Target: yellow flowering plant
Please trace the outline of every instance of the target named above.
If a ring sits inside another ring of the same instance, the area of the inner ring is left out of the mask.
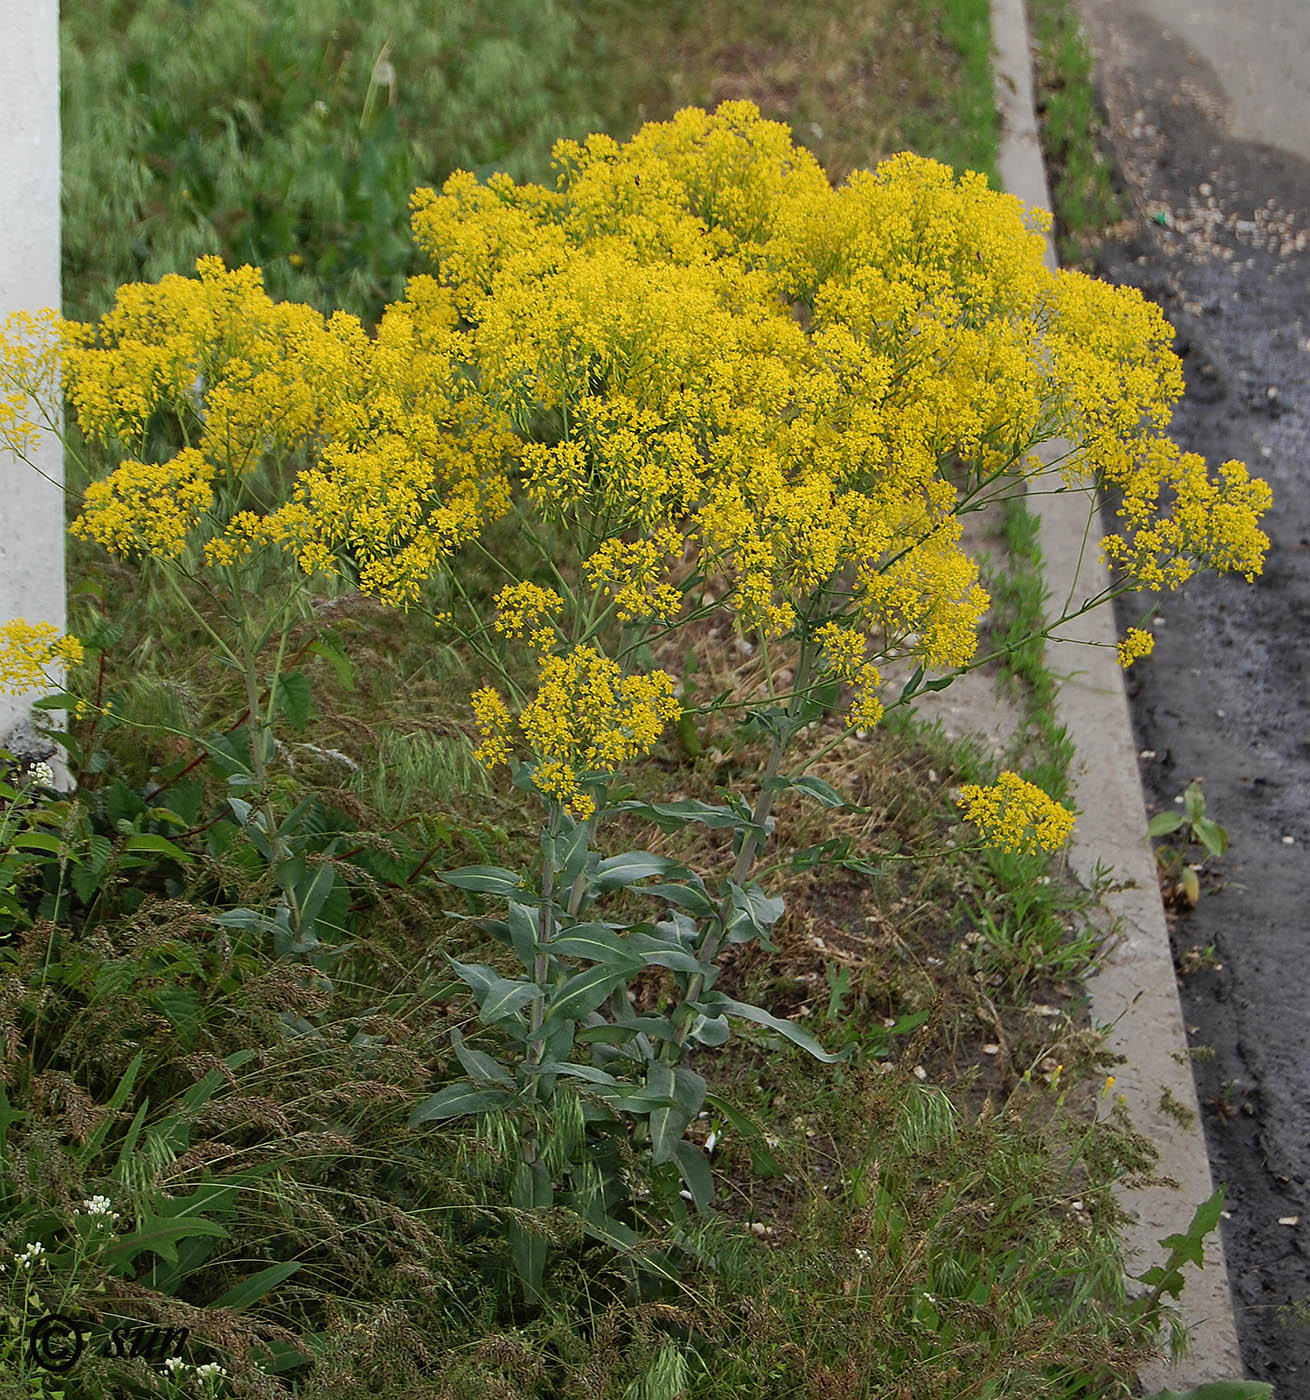
[[[1063,437],[1058,489],[1115,494],[1119,521],[1100,547],[1120,574],[1114,586],[1050,622],[1048,633],[1122,590],[1177,587],[1199,568],[1258,573],[1268,541],[1258,528],[1270,491],[1235,461],[1213,474],[1165,434],[1183,380],[1163,316],[1138,293],[1044,266],[1043,216],[971,175],[904,153],[834,188],[813,158],[747,102],[726,102],[713,114],[690,108],[620,144],[605,135],[557,145],[554,189],[462,172],[412,198],[414,238],[431,263],[369,335],[354,318],[269,302],[254,271],[201,260],[198,276],[127,288],[98,327],[63,327],[67,394],[84,432],[121,444],[123,464],[88,491],[74,529],[122,554],[142,554],[230,599],[234,638],[214,638],[245,679],[251,718],[250,786],[267,788],[289,601],[336,578],[401,608],[430,606],[429,580],[441,578],[440,625],[461,638],[484,672],[471,699],[480,759],[543,807],[540,872],[481,865],[444,873],[447,884],[502,900],[506,916],[484,922],[520,963],[515,975],[451,960],[512,1062],[453,1039],[465,1076],[415,1107],[412,1124],[508,1112],[520,1126],[510,1197],[522,1209],[567,1202],[595,1237],[624,1246],[636,1240],[616,1172],[597,1169],[596,1143],[632,1137],[656,1174],[708,1204],[710,1168],[683,1132],[710,1092],[686,1061],[695,1047],[722,1044],[732,1018],[753,1020],[824,1056],[805,1030],[724,995],[715,984],[723,945],[767,937],[783,906],[750,878],[783,788],[836,808],[842,796],[805,771],[823,751],[974,667],[988,598],[962,545],[962,516],[1013,496],[1045,472],[1038,446]],[[724,616],[761,650],[766,691],[716,700],[769,741],[756,792],[721,802],[633,802],[615,790],[625,770],[685,718],[677,679],[653,660],[677,629]],[[1010,773],[963,796],[968,816],[1008,848],[1059,845],[1072,818]],[[667,829],[694,822],[733,832],[732,867],[715,880],[646,850],[603,856],[603,825],[622,812]],[[284,556],[300,580],[256,619],[245,604],[244,571]],[[650,965],[673,974],[675,1002],[659,1015],[637,1015],[628,987]],[[787,771],[788,752],[841,696],[846,731]],[[516,1264],[531,1295],[545,1265],[542,1239],[513,1226]],[[474,556],[505,577],[493,600],[471,595],[460,564]],[[618,890],[653,901],[656,917],[635,923],[603,917]],[[161,414],[176,425],[171,456],[149,460]],[[1134,630],[1119,648],[1124,665],[1147,652],[1146,634]],[[1,383],[11,406],[26,392],[22,362]],[[260,836],[276,858],[277,820],[266,806]],[[914,672],[897,695],[883,680],[897,662]],[[16,409],[0,425],[19,448]]]

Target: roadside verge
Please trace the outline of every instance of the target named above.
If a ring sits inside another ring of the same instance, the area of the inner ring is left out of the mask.
[[[1071,869],[1090,888],[1097,863],[1113,868],[1116,885],[1101,901],[1109,922],[1117,922],[1122,936],[1098,973],[1087,981],[1094,1021],[1108,1027],[1107,1045],[1126,1060],[1115,1076],[1135,1125],[1159,1150],[1158,1175],[1178,1184],[1121,1192],[1121,1205],[1136,1218],[1124,1231],[1125,1253],[1132,1272],[1140,1272],[1161,1257],[1160,1238],[1186,1231],[1196,1207],[1214,1191],[1188,1055],[1170,945],[1159,896],[1122,673],[1116,660],[1114,612],[1102,607],[1079,619],[1079,637],[1047,641],[1046,666],[1062,679],[1057,713],[1077,751],[1071,770],[1072,797],[1080,813],[1070,851]],[[1033,101],[1030,45],[1023,0],[991,0],[996,94],[1002,124],[998,167],[1003,187],[1030,207],[1051,208]],[[1243,1375],[1222,1244],[1216,1232],[1205,1240],[1205,1269],[1187,1266],[1180,1311],[1193,1339],[1187,1353],[1175,1364],[1162,1360],[1142,1371],[1146,1393]],[[1048,587],[1054,599],[1091,597],[1106,585],[1105,571],[1089,541],[1101,535],[1099,513],[1088,530],[1086,496],[1073,492],[1030,495],[1029,508],[1038,518]],[[1049,461],[1061,454],[1062,444],[1051,443],[1043,455]],[[1055,246],[1048,235],[1047,263],[1056,266]]]

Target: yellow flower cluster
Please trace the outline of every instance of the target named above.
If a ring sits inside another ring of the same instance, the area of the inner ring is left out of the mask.
[[[682,594],[677,588],[658,577],[665,561],[670,555],[681,554],[683,542],[676,530],[662,526],[650,538],[627,542],[617,539],[606,540],[584,563],[584,573],[590,583],[615,599],[617,617],[624,622],[648,619],[667,622],[676,616],[682,605]]]
[[[155,285],[122,286],[113,309],[95,325],[59,323],[65,385],[79,425],[89,437],[141,451],[152,425],[172,420],[186,447],[168,462],[129,460],[89,490],[75,530],[121,555],[179,559],[195,544],[209,566],[238,564],[252,549],[271,545],[292,552],[305,572],[332,572],[349,559],[364,590],[401,607],[416,601],[423,581],[446,562],[457,546],[509,508],[509,470],[520,447],[507,419],[474,384],[463,361],[455,299],[429,276],[412,279],[406,300],[388,309],[374,337],[344,312],[325,319],[310,307],[272,302],[256,268],[225,269],[217,258],[201,258],[194,278],[167,276]],[[51,386],[12,325],[0,347],[0,435],[16,442],[17,396],[39,397]],[[285,463],[300,459],[310,463],[296,474]]]
[[[821,648],[823,665],[827,671],[855,687],[856,694],[846,720],[848,727],[873,728],[883,716],[884,708],[877,694],[882,681],[877,667],[865,659],[867,640],[862,633],[835,623],[828,623],[817,629],[816,638]]]
[[[512,747],[510,735],[510,715],[502,699],[494,688],[484,687],[472,694],[471,702],[481,741],[474,753],[475,758],[490,770],[507,761]]]
[[[1117,653],[1119,665],[1126,670],[1138,659],[1150,655],[1154,648],[1155,638],[1151,633],[1139,628],[1129,628],[1125,638],[1117,644]]]
[[[1064,470],[1072,486],[1120,488],[1125,529],[1105,542],[1106,556],[1151,587],[1201,567],[1257,571],[1266,543],[1256,527],[1268,496],[1233,463],[1215,480],[1163,436],[1182,381],[1163,316],[1137,293],[1043,265],[1045,216],[935,162],[901,154],[833,189],[813,159],[748,103],[728,102],[712,115],[690,108],[620,144],[605,136],[558,144],[555,189],[460,174],[414,197],[414,235],[468,326],[462,348],[484,394],[521,432],[522,490],[537,512],[594,541],[586,579],[618,600],[622,619],[671,617],[675,591],[634,537],[727,580],[725,599],[743,624],[777,636],[832,616],[827,600],[840,591],[842,617],[879,651],[892,647],[936,666],[967,663],[989,601],[959,543],[958,495],[999,472],[1029,472],[1036,444],[1064,434],[1077,445]],[[861,722],[869,722],[869,686],[860,686]]]
[[[1043,849],[1054,850],[1067,840],[1074,827],[1074,815],[1039,788],[1011,771],[1000,773],[995,784],[987,787],[972,784],[962,787],[958,800],[966,820],[977,825],[986,840],[1006,851],[1032,853]]]
[[[534,650],[541,654],[550,651],[558,642],[558,632],[553,624],[540,625],[541,619],[549,615],[557,615],[563,606],[563,601],[556,591],[525,581],[503,587],[495,597],[496,615],[494,626],[497,633],[510,638],[519,638],[527,635]]]
[[[185,551],[189,537],[213,504],[213,468],[198,450],[187,448],[166,463],[123,462],[107,479],[90,483],[85,492],[82,511],[70,528],[74,535],[95,540],[111,552],[126,558],[146,554],[164,558],[180,558]]]
[[[1138,293],[1043,264],[1045,216],[937,162],[900,154],[834,188],[814,159],[747,102],[726,102],[713,114],[689,108],[621,143],[603,135],[557,146],[554,189],[462,172],[413,198],[413,236],[432,262],[370,334],[353,317],[271,302],[256,271],[201,258],[197,276],[121,288],[114,309],[95,326],[66,325],[61,343],[68,397],[85,433],[120,444],[130,459],[89,493],[79,530],[118,551],[235,565],[254,548],[286,549],[307,573],[351,566],[364,589],[400,607],[417,601],[424,580],[511,508],[576,546],[586,585],[610,598],[621,622],[673,621],[689,577],[706,581],[741,625],[784,638],[841,619],[827,646],[831,668],[855,688],[851,723],[873,724],[881,711],[871,658],[892,651],[938,667],[969,662],[989,600],[961,543],[960,500],[1003,473],[1029,473],[1038,443],[1065,436],[1075,447],[1061,468],[1071,489],[1111,489],[1120,501],[1118,530],[1101,543],[1106,559],[1139,587],[1174,587],[1201,567],[1257,574],[1269,542],[1258,526],[1270,492],[1234,461],[1213,474],[1164,435],[1183,380],[1163,315]],[[20,326],[0,344],[0,439],[18,441],[21,408],[52,379]],[[546,653],[559,641],[541,598],[510,590],[495,626]],[[556,794],[572,793],[569,765],[587,766],[591,739],[538,749]],[[160,464],[142,460],[163,415],[185,449]]]
[[[49,687],[54,683],[48,673],[49,668],[81,665],[84,650],[79,640],[71,635],[61,635],[56,627],[48,623],[30,623],[22,619],[15,619],[0,625],[0,693],[21,694]]]
[[[565,656],[542,656],[537,691],[519,715],[519,727],[536,763],[533,781],[538,788],[584,819],[595,812],[595,800],[582,787],[588,774],[613,772],[633,757],[650,752],[662,731],[680,712],[672,677],[660,670],[643,675],[623,676],[617,663],[589,646],[577,646]],[[482,741],[475,754],[489,769],[506,760],[511,749],[509,713],[495,689],[484,688],[473,694],[472,703]]]
[[[7,316],[0,330],[0,448],[9,449],[19,460],[29,460],[39,441],[39,427],[33,420],[34,416],[50,421],[59,392],[58,316],[52,311],[35,314],[17,310]]]

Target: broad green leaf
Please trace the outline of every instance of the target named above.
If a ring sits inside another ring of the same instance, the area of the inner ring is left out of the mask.
[[[1174,832],[1184,825],[1185,819],[1183,815],[1176,811],[1166,811],[1157,814],[1151,818],[1148,827],[1148,834],[1152,837],[1164,836]]]
[[[124,845],[125,851],[130,852],[146,851],[166,855],[180,863],[190,863],[194,858],[191,854],[163,836],[152,833],[138,833],[127,838]]]
[[[531,1301],[537,1301],[541,1295],[541,1283],[547,1255],[547,1240],[539,1233],[518,1220],[511,1220],[508,1231],[515,1268],[524,1287],[525,1296]],[[519,1162],[511,1183],[511,1204],[521,1211],[552,1205],[554,1191],[550,1177],[542,1165]]]
[[[510,1103],[511,1095],[508,1091],[493,1089],[478,1089],[468,1083],[454,1083],[423,1101],[412,1111],[407,1124],[412,1130],[426,1122],[439,1121],[504,1107]]]
[[[341,685],[348,691],[354,691],[353,671],[352,665],[347,655],[333,642],[321,638],[315,640],[307,649],[309,653],[321,657],[333,668]]]
[[[584,823],[578,823],[562,835],[553,839],[544,833],[542,839],[543,856],[550,860],[555,873],[555,885],[567,891],[585,865],[589,847],[590,828]]]
[[[48,711],[76,710],[79,703],[78,697],[67,692],[57,692],[28,702],[28,707],[35,710]]]
[[[726,1017],[720,1016],[709,1018],[698,1012],[690,1033],[691,1038],[703,1045],[714,1047],[726,1043],[731,1034],[730,1025]]]
[[[1228,846],[1227,832],[1211,819],[1202,816],[1196,819],[1193,824],[1194,833],[1211,855],[1217,858],[1221,857],[1226,853]]]
[[[639,880],[676,873],[680,875],[689,874],[678,863],[667,857],[644,851],[629,851],[599,862],[594,877],[597,889],[610,890],[626,886]]]
[[[603,964],[589,968],[569,978],[546,1006],[546,1022],[558,1022],[565,1019],[580,1020],[603,1003],[615,988],[624,983],[641,965],[638,961],[635,968],[616,968]]]
[[[1193,822],[1205,815],[1205,799],[1201,788],[1194,782],[1189,785],[1184,794],[1184,803],[1187,815]]]
[[[817,777],[807,776],[796,778],[777,776],[760,784],[763,790],[796,790],[813,798],[827,809],[843,809],[849,807],[844,798],[830,785]],[[862,810],[851,807],[852,812]]]
[[[635,973],[644,965],[644,961],[627,943],[622,936],[601,923],[587,923],[573,926],[551,940],[548,949],[554,954],[605,964],[615,969]]]
[[[628,1043],[641,1033],[635,1025],[617,1025],[607,1023],[580,1029],[576,1032],[575,1039],[579,1044],[592,1044],[615,1045]]]
[[[227,1290],[207,1306],[241,1311],[263,1298],[271,1290],[302,1267],[302,1261],[293,1260],[272,1265],[257,1272]]]
[[[227,1238],[228,1232],[223,1225],[202,1216],[184,1216],[180,1218],[165,1218],[147,1207],[140,1225],[105,1248],[100,1260],[114,1272],[126,1271],[141,1252],[150,1252],[173,1264],[177,1264],[177,1242],[197,1236]]]
[[[769,940],[768,931],[781,917],[785,907],[782,898],[766,896],[761,887],[753,883],[744,888],[729,880],[729,888],[732,912],[725,930],[730,943],[743,943],[757,938],[765,949],[772,950],[773,946]]]
[[[481,964],[463,964],[447,956],[447,961],[459,977],[472,989],[479,1004],[480,1019],[489,1025],[507,1019],[541,996],[541,990],[531,982],[503,978],[492,969]]]
[[[824,1063],[836,1063],[848,1058],[850,1050],[833,1055],[824,1051],[818,1041],[805,1030],[791,1022],[773,1015],[762,1008],[733,1000],[713,991],[695,1008],[708,1017],[724,1014],[748,1020],[779,1033]]]
[[[904,702],[917,692],[919,686],[923,679],[925,672],[925,667],[921,663],[916,668],[902,690],[899,700]]]
[[[297,887],[295,893],[302,927],[313,926],[337,883],[336,870],[332,864],[325,862],[310,869]]]
[[[625,941],[627,948],[647,965],[658,965],[673,971],[679,971],[694,975],[697,971],[708,971],[707,966],[690,953],[659,937],[638,931],[628,933]]]
[[[42,852],[57,857],[61,854],[61,844],[58,838],[45,833],[28,831],[18,833],[12,840],[11,845],[17,848]],[[75,861],[76,857],[69,853],[69,859]]]
[[[507,1070],[491,1056],[475,1048],[467,1046],[458,1028],[452,1028],[451,1033],[452,1045],[462,1067],[472,1080],[499,1083],[506,1087],[513,1087],[513,1082]]]
[[[703,1212],[709,1208],[713,1195],[713,1178],[709,1162],[701,1148],[683,1138],[675,1147],[674,1156],[678,1169],[698,1211]]]
[[[540,914],[538,909],[530,907],[511,899],[508,905],[508,937],[525,971],[531,973],[534,968],[539,927]]]
[[[544,1061],[535,1068],[536,1073],[560,1075],[581,1079],[592,1084],[608,1087],[623,1087],[615,1077],[595,1067],[570,1062]]]
[[[677,1142],[681,1140],[690,1117],[676,1101],[674,1071],[672,1065],[656,1060],[648,1064],[645,1085],[650,1097],[675,1100],[670,1107],[656,1109],[650,1116],[650,1143],[653,1163],[672,1161]]]
[[[648,803],[636,801],[621,802],[608,809],[606,813],[633,812],[647,818],[664,831],[673,831],[691,823],[699,823],[712,828],[730,828],[741,824],[742,818],[728,806],[709,804],[693,799],[668,803]]]
[[[658,883],[640,887],[635,893],[662,899],[669,904],[702,918],[714,918],[718,910],[697,879],[695,883]]]
[[[276,711],[283,716],[296,733],[302,733],[311,715],[311,691],[309,679],[303,672],[292,672],[278,676],[275,686],[274,701]]]
[[[524,892],[519,877],[505,868],[483,865],[473,865],[446,872],[438,872],[438,878],[445,883],[466,890],[503,896],[513,896]]]
[[[1159,1241],[1161,1246],[1171,1251],[1171,1259],[1177,1263],[1192,1263],[1198,1268],[1203,1268],[1203,1242],[1205,1237],[1216,1229],[1221,1216],[1226,1188],[1221,1184],[1208,1200],[1197,1207],[1190,1225],[1184,1234],[1173,1234]]]

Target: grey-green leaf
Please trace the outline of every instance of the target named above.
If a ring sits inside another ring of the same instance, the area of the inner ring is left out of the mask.
[[[472,865],[445,872],[439,872],[438,877],[443,882],[465,890],[504,896],[512,896],[523,892],[519,878],[515,873],[504,868],[484,865]]]
[[[507,1070],[492,1057],[484,1052],[467,1045],[458,1028],[452,1028],[451,1033],[452,1045],[462,1067],[472,1080],[499,1083],[507,1087],[512,1087],[512,1081]]]
[[[580,1020],[603,1003],[609,995],[632,974],[629,969],[618,969],[602,964],[587,969],[569,978],[552,999],[546,1008],[546,1022],[557,1022],[563,1018]]]
[[[704,1212],[708,1209],[713,1196],[713,1180],[710,1165],[702,1150],[695,1144],[684,1139],[675,1146],[674,1157],[680,1173],[698,1211]]]
[[[846,1059],[850,1051],[834,1054],[824,1051],[818,1041],[805,1030],[791,1022],[773,1015],[762,1008],[749,1004],[739,1002],[717,993],[712,993],[696,1008],[708,1017],[724,1014],[748,1020],[775,1031],[805,1050],[815,1058],[826,1063],[836,1063]]]
[[[675,873],[686,873],[678,863],[667,857],[644,851],[629,851],[599,862],[594,876],[597,889],[608,890],[620,888],[639,880]]]
[[[418,1105],[409,1116],[408,1124],[411,1130],[426,1122],[443,1120],[504,1107],[510,1102],[511,1096],[506,1090],[478,1089],[470,1084],[460,1082],[447,1086]]]
[[[549,950],[557,955],[583,959],[596,963],[605,963],[616,970],[625,969],[634,973],[644,965],[643,958],[629,947],[622,936],[601,923],[587,923],[572,926],[551,940]]]

